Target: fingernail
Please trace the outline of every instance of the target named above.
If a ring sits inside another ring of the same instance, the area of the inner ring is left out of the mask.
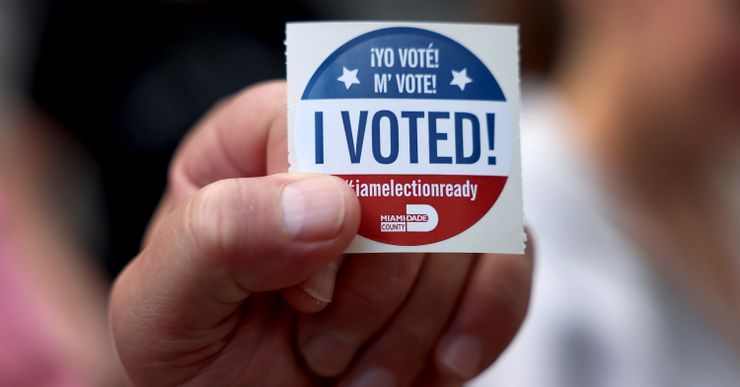
[[[300,286],[305,292],[318,301],[324,303],[330,303],[332,299],[338,268],[338,261],[332,261],[306,280]]]
[[[396,385],[395,378],[388,371],[379,368],[375,368],[363,372],[356,378],[351,381],[348,386],[351,387],[395,387]]]
[[[306,241],[316,241],[328,239],[337,235],[341,227],[344,216],[344,196],[333,179],[327,176],[317,176],[290,183],[284,187],[282,193],[282,205],[284,226],[289,235],[296,239]]]
[[[312,370],[318,374],[328,377],[338,375],[343,372],[352,359],[356,347],[353,341],[346,337],[335,333],[323,333],[311,338],[303,348],[303,354],[307,363]]]
[[[472,336],[462,336],[455,339],[443,348],[441,355],[441,362],[450,372],[463,379],[468,379],[474,377],[477,373],[483,354],[483,349],[479,340]]]

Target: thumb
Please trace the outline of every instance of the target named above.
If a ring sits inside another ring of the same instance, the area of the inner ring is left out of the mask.
[[[222,340],[209,333],[235,313],[251,292],[273,291],[295,285],[305,280],[323,266],[338,258],[353,238],[359,223],[359,205],[355,196],[342,180],[332,176],[279,174],[265,177],[221,180],[202,189],[190,200],[167,215],[157,227],[143,251],[133,260],[116,281],[111,296],[111,316],[112,332],[123,361],[157,361],[162,356],[176,356],[178,351],[186,352],[194,347],[208,345],[201,340]],[[196,337],[201,341],[190,343],[181,339]],[[215,336],[224,336],[229,332],[223,332]],[[156,346],[169,344],[170,348]]]

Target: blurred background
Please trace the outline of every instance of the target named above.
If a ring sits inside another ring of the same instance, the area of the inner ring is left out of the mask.
[[[532,312],[519,338],[498,365],[476,382],[481,385],[555,386],[739,386],[740,381],[740,121],[740,2],[733,0],[412,0],[402,1],[292,0],[272,2],[173,0],[116,2],[47,0],[0,0],[0,386],[52,385],[51,380],[70,380],[71,385],[118,385],[121,380],[106,341],[105,300],[109,283],[139,250],[142,235],[164,189],[169,160],[184,134],[216,101],[261,80],[285,77],[284,22],[295,20],[414,20],[518,23],[521,27],[525,212],[539,249]]]

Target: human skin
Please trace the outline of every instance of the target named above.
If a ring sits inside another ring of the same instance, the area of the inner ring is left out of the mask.
[[[199,123],[180,148],[171,166],[168,188],[150,227],[141,252],[127,267],[114,284],[110,306],[111,329],[117,351],[132,384],[150,386],[193,385],[286,386],[340,385],[371,386],[458,386],[487,368],[510,342],[522,322],[527,309],[532,271],[531,248],[526,255],[410,254],[342,255],[357,231],[361,209],[353,192],[338,177],[287,173],[285,83],[273,82],[254,86],[220,104]]]

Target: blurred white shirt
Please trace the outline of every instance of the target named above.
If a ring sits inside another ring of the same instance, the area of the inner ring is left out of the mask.
[[[522,124],[524,206],[526,218],[536,244],[536,259],[532,301],[528,318],[511,346],[491,368],[469,385],[477,386],[556,387],[736,387],[740,386],[740,357],[705,323],[702,316],[641,259],[642,252],[628,240],[612,220],[613,210],[589,165],[572,150],[563,129],[573,124],[555,96],[541,90],[528,95],[525,90]]]

